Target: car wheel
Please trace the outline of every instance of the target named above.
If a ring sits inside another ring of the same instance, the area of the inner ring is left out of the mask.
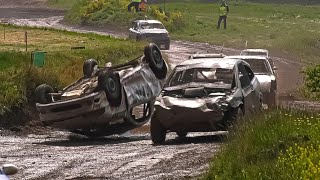
[[[162,124],[161,123],[158,118],[153,117],[151,120],[150,133],[151,131],[151,137],[153,144],[161,144],[165,142],[166,135],[166,131]]]
[[[110,105],[115,107],[120,105],[121,103],[122,96],[120,80],[119,76],[116,75],[113,71],[109,70],[101,72],[98,76],[98,87],[105,92],[105,93]]]
[[[272,107],[276,106],[276,92],[275,91],[271,91],[273,92],[269,92],[271,93],[269,94],[267,102],[268,108],[274,108]]]
[[[83,74],[85,78],[89,78],[91,77],[94,70],[94,67],[98,65],[97,61],[93,59],[89,59],[85,61],[83,65]]]
[[[162,57],[161,52],[159,48],[156,44],[152,43],[151,43],[147,46],[145,46],[144,51],[145,58],[146,62],[148,62],[151,69],[155,75],[158,79],[163,79],[166,77],[167,73],[167,67],[165,62]]]
[[[52,98],[50,94],[51,93],[55,92],[54,91],[52,87],[48,85],[44,84],[40,85],[35,89],[35,100],[37,103],[46,104],[52,103]]]
[[[185,138],[187,136],[188,132],[183,131],[179,131],[175,133],[180,137],[178,138]]]
[[[244,115],[242,110],[239,106],[238,108],[234,108],[230,110],[227,112],[227,116],[223,117],[225,118],[224,121],[224,125],[226,130],[232,128],[234,125],[235,124],[244,117]]]
[[[169,42],[165,44],[165,50],[169,50],[170,48],[170,43]]]
[[[139,126],[141,126],[147,122],[148,122],[152,115],[154,110],[154,101],[150,101],[150,102],[135,106],[135,107],[130,108],[128,115],[125,119],[127,121],[131,124],[138,127]]]

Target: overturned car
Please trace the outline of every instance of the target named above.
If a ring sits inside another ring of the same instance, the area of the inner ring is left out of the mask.
[[[167,64],[162,58],[159,48],[154,44],[150,44],[144,48],[144,55],[125,64],[108,67],[99,67],[96,61],[91,59],[86,61],[83,66],[83,77],[68,86],[61,91],[56,92],[48,85],[44,84],[37,87],[35,91],[36,106],[40,114],[40,119],[45,125],[68,130],[77,133],[89,136],[99,136],[123,133],[134,128],[142,125],[148,121],[153,113],[155,99],[161,91],[162,87],[161,80],[166,77],[167,69]]]
[[[249,64],[241,60],[234,59],[212,58],[204,58],[202,59],[196,59],[188,60],[177,66],[175,68],[169,77],[161,93],[157,99],[155,105],[155,112],[151,120],[151,137],[154,144],[164,143],[167,131],[176,132],[178,136],[182,137],[186,136],[188,132],[205,132],[210,131],[225,130],[237,120],[243,116],[259,110],[261,107],[262,95],[260,91],[260,84],[250,67]]]

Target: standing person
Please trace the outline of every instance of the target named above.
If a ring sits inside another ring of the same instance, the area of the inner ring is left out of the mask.
[[[225,1],[222,1],[222,2],[219,9],[219,17],[217,29],[219,29],[221,24],[222,19],[224,22],[224,29],[226,29],[227,25],[227,15],[229,12],[229,8],[227,4],[226,5]]]
[[[131,12],[131,8],[134,6],[137,13],[139,10],[139,5],[141,2],[141,0],[132,0],[130,4],[128,6],[128,12]]]

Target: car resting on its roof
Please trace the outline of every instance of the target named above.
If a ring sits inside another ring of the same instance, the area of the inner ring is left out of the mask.
[[[165,142],[166,133],[169,131],[175,132],[180,136],[186,136],[188,132],[201,131],[199,132],[225,130],[236,121],[244,115],[250,114],[251,112],[258,111],[261,107],[261,99],[260,84],[247,63],[241,60],[217,58],[196,59],[188,60],[177,66],[175,68],[169,77],[161,93],[157,99],[155,105],[155,112],[151,120],[151,135],[153,143],[157,144]]]
[[[78,133],[90,136],[98,136],[114,134],[119,134],[140,126],[147,122],[153,113],[155,99],[162,89],[162,85],[161,81],[166,77],[167,69],[167,64],[163,59],[159,49],[155,44],[151,44],[145,47],[143,56],[123,64],[110,67],[98,67],[96,61],[91,59],[86,61],[83,66],[83,77],[68,86],[61,91],[55,93],[49,85],[42,84],[36,88],[35,93],[37,102],[36,106],[40,114],[40,120],[46,125],[69,130]],[[136,113],[134,108],[140,107],[141,113]]]

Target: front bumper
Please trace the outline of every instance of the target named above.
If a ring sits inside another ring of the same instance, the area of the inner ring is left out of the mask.
[[[224,114],[221,110],[210,111],[204,112],[200,109],[192,108],[188,108],[175,106],[170,109],[166,109],[159,106],[155,106],[156,110],[153,118],[157,118],[165,128],[171,131],[176,131],[197,132],[201,132],[219,130],[219,124],[223,120]]]

